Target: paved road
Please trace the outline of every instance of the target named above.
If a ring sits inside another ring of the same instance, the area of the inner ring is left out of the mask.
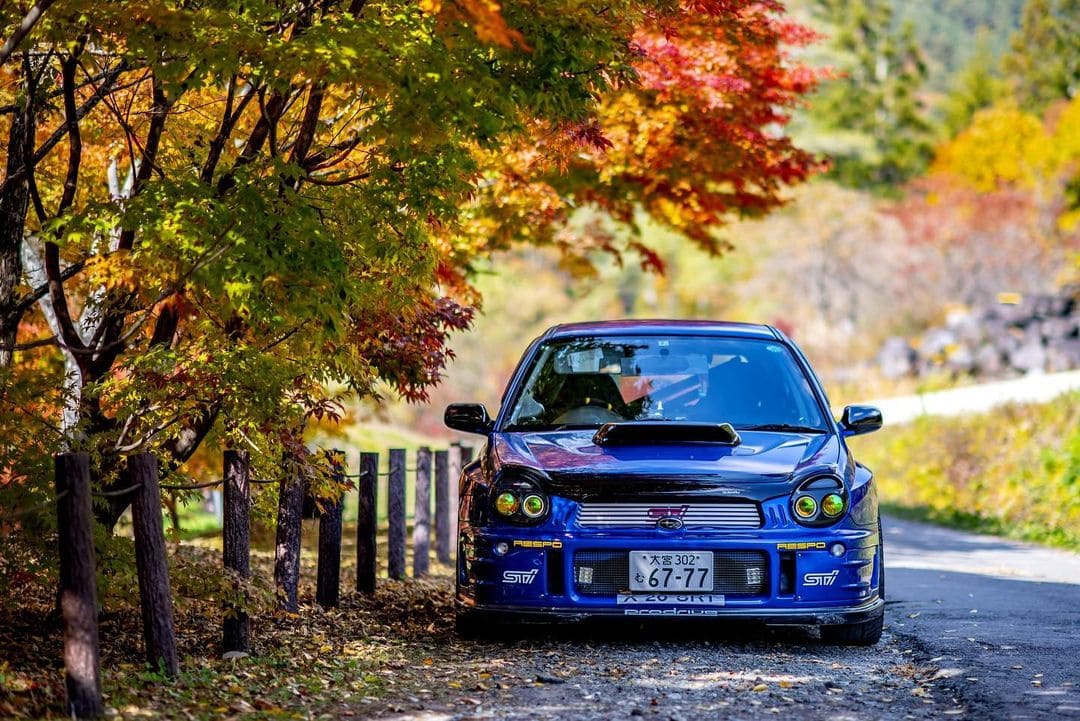
[[[435,658],[431,676],[420,691],[393,693],[361,714],[396,721],[607,721],[614,719],[653,721],[756,720],[779,718],[830,721],[920,721],[928,719],[1080,721],[1080,555],[886,518],[888,604],[885,636],[871,649],[823,645],[805,629],[770,629],[705,623],[528,628],[514,625],[499,632],[501,640],[465,641],[436,633],[429,642],[420,640],[410,655]]]
[[[936,667],[938,696],[952,694],[973,719],[1080,719],[1080,555],[893,519],[886,519],[887,577],[890,629],[901,645],[914,647]]]
[[[887,424],[905,423],[923,415],[940,415],[944,416],[986,412],[999,405],[1011,402],[1046,402],[1061,394],[1080,388],[1080,370],[1048,374],[1034,373],[1019,378],[906,396],[870,400],[865,403],[879,407]]]

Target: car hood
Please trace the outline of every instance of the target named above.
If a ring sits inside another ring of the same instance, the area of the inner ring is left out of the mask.
[[[496,433],[491,440],[491,460],[495,470],[508,465],[522,466],[539,470],[549,479],[549,492],[577,499],[678,495],[721,495],[762,499],[789,492],[794,483],[812,473],[823,470],[835,472],[842,456],[840,442],[833,433],[810,434],[740,431],[741,443],[735,446],[705,443],[646,444],[601,446],[592,441],[594,430],[572,430],[556,432],[521,433]]]

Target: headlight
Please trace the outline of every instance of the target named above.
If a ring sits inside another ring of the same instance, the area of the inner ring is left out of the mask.
[[[821,506],[824,514],[830,518],[834,518],[840,515],[844,511],[845,505],[844,500],[839,494],[831,493],[823,497]]]
[[[817,527],[835,524],[848,509],[848,500],[844,483],[839,477],[832,475],[816,475],[798,484],[791,498],[791,511],[798,523],[805,526]]]
[[[541,522],[550,512],[550,502],[541,484],[543,479],[537,476],[537,472],[531,469],[506,468],[502,470],[496,478],[491,490],[490,501],[494,516],[500,520],[529,525]]]
[[[797,498],[794,505],[796,514],[802,518],[807,519],[811,518],[816,514],[818,505],[816,501],[812,496],[804,495]]]
[[[529,519],[536,519],[543,515],[547,505],[543,497],[536,494],[530,494],[525,497],[522,503],[522,511]]]
[[[519,503],[517,497],[513,492],[501,492],[496,498],[495,503],[495,508],[498,513],[503,516],[508,517],[512,516],[518,509]]]

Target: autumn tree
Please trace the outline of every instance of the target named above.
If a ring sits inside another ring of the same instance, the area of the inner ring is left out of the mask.
[[[927,74],[927,67],[911,24],[905,22],[899,30],[893,29],[893,7],[890,0],[817,0],[815,7],[829,34],[831,46],[837,58],[835,78],[824,84],[813,100],[810,115],[816,125],[833,136],[827,147],[833,163],[832,176],[844,185],[882,190],[894,189],[923,170],[932,155],[932,127],[921,93]]]
[[[47,455],[67,447],[91,450],[97,482],[109,484],[126,453],[152,449],[169,471],[184,463],[206,438],[251,450],[260,472],[273,476],[283,450],[294,449],[306,418],[336,414],[343,394],[371,396],[382,382],[409,398],[422,399],[446,363],[448,333],[467,327],[476,298],[468,282],[473,259],[516,242],[558,243],[569,255],[646,249],[633,239],[621,244],[571,227],[572,208],[590,205],[626,223],[639,207],[715,249],[710,229],[741,213],[762,213],[778,205],[781,187],[802,180],[816,165],[780,133],[787,111],[815,79],[786,56],[785,44],[806,39],[774,6],[735,0],[679,3],[626,0],[601,7],[578,3],[384,2],[357,0],[283,6],[276,2],[74,1],[50,7],[20,36],[27,19],[7,5],[1,23],[7,38],[0,126],[8,150],[0,203],[5,215],[0,254],[0,337],[7,351],[0,411],[7,433],[0,468],[6,478],[44,479]],[[100,513],[110,526],[127,503],[122,495]]]
[[[1020,29],[1013,35],[1010,52],[1004,57],[1004,68],[1013,85],[1015,94],[1025,109],[1040,112],[1054,101],[1073,99],[1080,91],[1080,44],[1077,40],[1080,35],[1080,3],[1076,0],[1027,0],[1023,10]]]

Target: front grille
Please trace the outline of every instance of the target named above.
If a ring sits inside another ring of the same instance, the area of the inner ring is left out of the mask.
[[[745,529],[762,527],[762,518],[758,503],[732,500],[706,503],[701,502],[683,503],[676,501],[641,503],[582,502],[580,506],[577,522],[582,527],[626,527],[655,528],[659,519],[666,516],[679,517],[685,527],[733,528]]]
[[[731,551],[719,550],[713,552],[714,561],[713,586],[710,592],[733,596],[760,596],[768,594],[768,556],[762,551]],[[625,551],[587,550],[574,553],[573,578],[577,594],[593,596],[610,596],[629,591],[629,554]]]

